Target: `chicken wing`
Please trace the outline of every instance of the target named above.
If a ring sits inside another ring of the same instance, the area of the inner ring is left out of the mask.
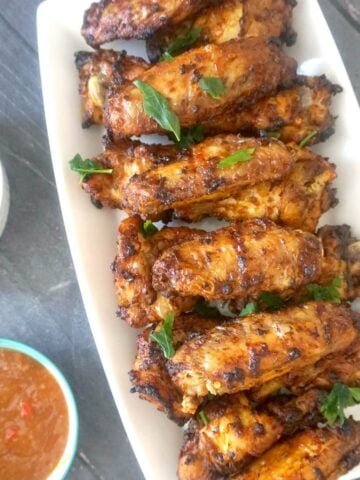
[[[145,2],[141,0],[132,0],[131,2],[124,0],[100,0],[99,2],[93,3],[85,13],[82,29],[82,34],[89,45],[96,48],[103,44],[120,38],[127,39],[133,38],[144,39],[153,34],[158,29],[167,25],[175,25],[183,21],[188,17],[196,13],[202,8],[210,4],[212,0],[158,0],[156,2]]]
[[[255,299],[264,291],[288,296],[302,286],[315,282],[320,278],[322,269],[322,243],[316,236],[306,232],[280,227],[267,219],[255,219],[240,222],[207,234],[192,241],[187,241],[166,250],[155,262],[152,269],[153,285],[156,290],[166,294],[177,293],[181,295],[199,295],[209,300],[230,300],[236,298]]]
[[[296,307],[292,307],[273,313],[261,313],[230,321],[184,343],[167,363],[167,368],[172,380],[183,396],[182,408],[184,412],[194,413],[201,402],[210,394],[216,396],[250,389],[287,373],[315,363],[327,355],[344,349],[354,341],[357,335],[357,331],[353,323],[355,316],[348,306],[321,302],[310,302]]]
[[[157,62],[162,54],[177,38],[193,29],[200,29],[199,39],[191,46],[198,46],[212,43],[219,44],[234,39],[250,37],[278,38],[290,45],[296,41],[296,35],[292,27],[292,11],[295,2],[284,0],[225,0],[200,11],[197,16],[190,18],[175,27],[160,29],[146,41],[148,56],[153,63]]]
[[[226,114],[206,120],[203,124],[208,135],[212,135],[226,132],[230,133],[237,132],[256,136],[269,134],[276,135],[285,143],[292,142],[299,143],[310,134],[317,133],[309,140],[308,145],[325,140],[334,133],[334,118],[330,112],[330,108],[333,96],[342,91],[341,87],[332,83],[324,76],[310,77],[299,76],[294,85],[290,88],[282,90],[275,95],[260,100],[254,105],[247,109],[238,111],[231,115]]]
[[[118,232],[118,252],[112,267],[114,273],[115,289],[119,305],[118,316],[127,322],[130,326],[138,328],[143,327],[151,323],[160,321],[167,313],[172,312],[176,314],[191,310],[197,301],[197,297],[180,297],[176,295],[169,297],[164,297],[156,292],[152,286],[151,268],[156,258],[166,249],[178,243],[190,238],[194,239],[202,236],[204,232],[183,227],[175,228],[166,228],[146,239],[142,230],[143,223],[139,217],[126,218],[120,225]]]
[[[330,186],[336,177],[335,166],[309,150],[288,145],[296,156],[297,160],[289,174],[285,175],[281,180],[262,182],[242,189],[239,193],[222,200],[191,204],[187,206],[175,208],[172,217],[190,222],[196,222],[207,216],[233,221],[249,218],[260,217],[266,217],[282,225],[307,231],[314,232],[321,215],[330,208],[336,205],[335,190]]]
[[[272,42],[254,38],[232,41],[219,45],[209,45],[192,50],[177,57],[171,62],[163,62],[148,70],[138,78],[167,98],[169,107],[178,117],[182,127],[190,127],[198,124],[211,117],[227,113],[235,108],[245,108],[267,95],[275,93],[278,88],[292,82],[296,77],[296,61],[284,54],[279,47]],[[127,136],[165,132],[154,119],[146,114],[143,107],[143,97],[141,92],[134,84],[125,88],[116,87],[110,91],[105,104],[105,122],[108,128],[118,135]],[[202,77],[220,77],[227,91],[218,99],[214,99],[201,89],[198,83]]]
[[[132,369],[129,374],[132,385],[132,393],[138,393],[141,398],[151,403],[159,410],[165,412],[168,417],[180,425],[182,425],[191,418],[183,412],[181,407],[182,399],[181,395],[174,386],[166,369],[166,360],[158,344],[151,340],[150,335],[154,330],[154,326],[151,326],[138,336],[137,343],[137,355]],[[220,319],[217,320],[192,314],[193,315],[183,315],[176,318],[173,327],[173,343],[175,348],[179,348],[185,341],[197,335],[201,334],[220,323]]]
[[[82,124],[85,129],[93,124],[103,124],[103,108],[107,92],[112,85],[119,85],[119,88],[124,88],[125,85],[134,80],[149,68],[148,63],[141,58],[127,55],[126,52],[117,52],[113,50],[99,50],[95,52],[80,51],[75,54],[75,60],[76,66],[79,72],[79,92],[82,98],[82,116],[83,120]]]
[[[200,465],[202,470],[223,475],[233,474],[238,472],[253,459],[261,455],[279,440],[282,436],[292,434],[301,429],[315,425],[323,418],[318,409],[325,393],[320,390],[312,390],[299,397],[280,396],[276,397],[269,403],[256,408],[252,405],[243,393],[220,397],[207,403],[202,411],[207,421],[206,426],[199,418],[193,420],[187,428],[184,445],[179,459],[179,480],[189,480],[193,478],[194,465]],[[187,465],[184,459],[184,455],[193,457]],[[204,477],[199,475],[195,480],[199,480]]]
[[[292,480],[317,480],[321,479],[336,480],[343,474],[352,469],[360,460],[360,424],[349,420],[343,428],[336,426],[332,428],[317,428],[306,430],[288,439],[285,439],[252,463],[244,472],[234,477],[234,480],[277,480],[281,479]]]
[[[261,182],[278,180],[290,171],[296,160],[296,156],[281,143],[272,139],[246,139],[233,135],[210,138],[199,144],[192,147],[190,151],[181,155],[177,160],[164,165],[160,165],[132,178],[123,188],[123,206],[128,213],[139,214],[144,218],[158,219],[166,211],[206,201],[211,202],[230,197],[240,191],[245,187]],[[244,162],[239,162],[229,168],[221,168],[220,161],[240,150],[251,151],[251,160]]]

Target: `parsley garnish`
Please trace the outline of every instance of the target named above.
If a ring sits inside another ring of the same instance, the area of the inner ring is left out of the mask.
[[[218,163],[218,168],[225,169],[237,164],[238,163],[243,163],[247,162],[252,159],[253,155],[255,151],[255,148],[250,148],[246,149],[243,149],[236,152],[230,155],[222,160]]]
[[[174,313],[168,313],[165,317],[161,329],[158,331],[150,333],[150,338],[159,344],[163,352],[164,356],[168,359],[174,356],[175,352],[173,341],[173,335]]]
[[[253,302],[250,302],[242,309],[240,313],[240,317],[244,317],[255,313],[258,312],[258,307],[257,303]]]
[[[220,313],[216,307],[213,307],[208,304],[204,299],[200,299],[194,308],[195,312],[206,317],[208,317],[215,318],[220,317]]]
[[[315,130],[313,131],[312,131],[306,136],[303,139],[299,144],[300,149],[301,148],[304,148],[308,143],[310,141],[319,133]]]
[[[151,220],[146,220],[141,226],[141,232],[145,238],[151,237],[153,235],[159,231],[159,229],[155,226]]]
[[[266,305],[266,309],[270,311],[273,311],[281,309],[284,305],[284,301],[277,295],[270,292],[261,292],[260,297],[261,301]]]
[[[137,80],[132,83],[142,92],[143,98],[143,106],[145,113],[151,117],[164,129],[173,133],[178,141],[180,141],[180,124],[179,119],[175,113],[170,109],[168,101],[161,93],[148,84],[139,80]]]
[[[83,160],[81,156],[82,155],[78,154],[69,162],[71,170],[72,170],[80,174],[80,182],[84,182],[89,175],[96,174],[112,174],[113,169],[106,169],[103,165],[98,162],[91,160],[87,159]]]
[[[209,421],[204,411],[202,411],[204,410],[200,411],[198,415],[200,419],[206,427],[209,423]]]
[[[195,27],[181,34],[175,39],[168,46],[160,58],[160,61],[172,61],[174,57],[181,54],[187,50],[200,38],[202,32],[202,28]]]
[[[319,301],[327,301],[335,303],[340,303],[341,299],[341,295],[339,289],[341,286],[341,281],[339,277],[335,277],[330,284],[325,286],[321,286],[317,284],[310,284],[306,287],[309,293],[309,299]]]
[[[218,100],[222,96],[229,90],[224,84],[221,78],[217,77],[203,77],[199,80],[198,84],[201,89],[214,99]]]
[[[281,132],[279,131],[272,131],[260,130],[260,136],[263,137],[279,139],[281,135]]]
[[[180,141],[176,142],[177,146],[181,149],[185,149],[192,145],[200,142],[203,140],[205,133],[205,129],[204,127],[200,125],[196,125],[196,126],[189,128],[185,128],[181,130],[181,136]]]
[[[344,424],[345,420],[344,410],[348,407],[352,406],[360,402],[360,388],[350,388],[345,385],[341,384],[335,384],[332,390],[324,400],[320,409],[321,412],[325,417],[328,423],[332,425],[339,419],[340,426]]]

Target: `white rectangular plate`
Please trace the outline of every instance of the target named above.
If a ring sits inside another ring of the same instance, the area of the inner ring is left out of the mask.
[[[105,371],[124,425],[137,458],[147,480],[171,480],[176,478],[177,459],[182,439],[182,431],[151,406],[129,393],[130,386],[127,373],[130,369],[134,358],[136,333],[115,317],[117,305],[113,290],[113,280],[109,267],[115,255],[116,231],[122,213],[104,209],[100,211],[94,208],[79,187],[77,175],[70,171],[68,161],[78,152],[87,157],[93,157],[101,151],[101,128],[95,127],[85,131],[81,128],[77,73],[73,59],[74,52],[83,49],[89,49],[80,35],[83,13],[89,5],[89,0],[48,0],[40,5],[38,12],[38,35],[40,62],[46,118],[53,165],[66,230],[87,314]],[[332,81],[343,86],[344,92],[334,99],[333,112],[340,117],[336,123],[336,135],[316,149],[337,164],[339,177],[337,184],[340,205],[325,216],[328,223],[347,223],[352,226],[356,235],[360,237],[360,217],[358,213],[360,202],[360,163],[358,157],[358,127],[360,123],[359,107],[346,71],[334,41],[316,0],[301,0],[295,10],[295,29],[299,32],[298,43],[289,50],[298,60],[302,72],[310,74],[326,73]],[[115,43],[115,48],[125,49],[131,54],[144,55],[144,42],[122,42]],[[360,467],[355,471],[360,475]],[[355,478],[355,472],[349,478]]]

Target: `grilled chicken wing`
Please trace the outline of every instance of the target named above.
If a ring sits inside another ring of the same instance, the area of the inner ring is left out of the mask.
[[[322,246],[320,241],[315,235],[297,230],[292,230],[278,226],[266,219],[255,219],[237,223],[210,233],[192,241],[187,241],[166,250],[156,261],[153,266],[153,285],[156,290],[167,294],[175,292],[181,295],[199,295],[209,300],[228,300],[236,298],[255,298],[265,291],[289,295],[303,286],[316,281],[320,278],[322,266]]]
[[[75,53],[75,60],[76,66],[79,72],[79,92],[82,98],[82,107],[83,127],[86,128],[94,124],[103,124],[103,108],[107,92],[112,85],[124,86],[135,79],[149,68],[148,63],[141,58],[127,55],[126,52],[118,52],[111,50],[99,50],[95,52],[81,51]]]
[[[293,307],[274,313],[262,313],[235,320],[214,328],[184,343],[167,363],[167,368],[172,380],[184,397],[182,404],[184,412],[194,413],[201,402],[210,394],[218,396],[250,389],[287,373],[315,363],[320,359],[337,351],[343,350],[355,340],[357,332],[353,324],[353,312],[345,305],[339,305],[323,302],[310,302],[297,307]]]
[[[163,62],[151,68],[138,78],[148,84],[167,98],[170,108],[178,117],[182,127],[190,127],[216,115],[227,113],[235,108],[244,108],[254,103],[261,98],[274,93],[279,88],[294,80],[296,76],[296,61],[285,55],[273,42],[253,38],[243,40],[232,41],[219,45],[209,45],[192,50],[177,57],[171,62]],[[116,87],[109,92],[105,106],[106,126],[116,134],[126,136],[163,132],[158,123],[144,112],[142,92],[133,85],[125,88]],[[220,77],[227,90],[219,99],[214,99],[199,87],[198,82],[203,77]]]
[[[144,39],[151,35],[158,29],[167,25],[175,25],[183,21],[188,17],[196,13],[202,8],[210,4],[212,0],[159,0],[155,3],[150,1],[146,2],[139,0],[125,1],[127,0],[100,0],[99,2],[93,3],[85,13],[82,29],[82,34],[89,45],[96,48],[103,44],[120,38],[127,39],[133,38]]]
[[[252,405],[243,393],[220,397],[209,402],[203,409],[207,422],[205,426],[200,419],[193,420],[187,428],[184,445],[180,456],[178,472],[180,480],[200,480],[204,477],[198,472],[198,476],[194,477],[194,471],[200,469],[210,474],[216,472],[223,475],[236,473],[253,459],[260,456],[283,436],[292,434],[297,431],[316,424],[322,417],[318,410],[324,394],[321,390],[312,390],[299,397],[279,396],[267,404],[256,408]],[[186,457],[190,460],[186,464]]]
[[[202,10],[198,15],[174,27],[160,29],[146,41],[148,56],[152,62],[157,62],[164,51],[176,38],[192,29],[201,29],[200,36],[194,45],[198,46],[212,43],[219,44],[234,39],[250,37],[278,38],[290,45],[294,43],[296,35],[292,28],[292,11],[294,2],[286,0],[225,0]]]
[[[205,217],[210,216],[231,221],[257,217],[266,217],[283,225],[312,232],[316,229],[320,216],[330,208],[336,205],[335,190],[329,187],[336,177],[335,166],[309,150],[288,145],[296,156],[297,160],[290,173],[286,175],[280,180],[261,182],[251,186],[243,188],[239,193],[222,200],[192,204],[188,206],[176,208],[172,217],[190,222],[196,222]]]
[[[247,139],[234,135],[209,138],[200,144],[193,146],[189,152],[182,155],[175,161],[155,167],[131,179],[123,188],[123,207],[130,213],[139,214],[144,218],[160,219],[162,213],[174,209],[206,201],[210,202],[229,197],[241,191],[245,187],[267,180],[277,180],[287,174],[296,161],[296,157],[282,144],[276,140],[268,139]],[[253,153],[250,161],[237,163],[229,168],[223,168],[219,166],[220,161],[236,152],[250,149]]]
[[[309,429],[279,443],[260,458],[252,463],[243,473],[234,477],[234,480],[317,480],[321,479],[336,480],[343,474],[352,469],[360,460],[360,424],[350,420],[343,428],[338,426],[324,429],[319,428]]]
[[[180,425],[182,425],[191,418],[183,412],[181,407],[182,399],[181,395],[174,386],[166,369],[166,360],[159,345],[150,338],[150,335],[153,331],[155,327],[151,326],[138,336],[137,343],[137,355],[132,369],[129,375],[133,387],[131,391],[139,394],[140,398],[148,401],[161,411],[165,412],[168,417]],[[218,320],[207,318],[198,315],[191,314],[179,316],[175,319],[173,327],[173,343],[175,348],[179,348],[185,341],[197,335],[201,334],[220,323],[220,319]]]
[[[226,132],[241,132],[248,135],[263,135],[267,132],[278,135],[280,140],[286,143],[291,142],[299,143],[311,133],[318,132],[310,140],[308,144],[313,144],[327,139],[333,132],[334,117],[330,114],[330,108],[333,96],[342,91],[341,87],[332,83],[324,76],[310,77],[299,76],[295,84],[290,88],[282,90],[275,95],[260,100],[254,105],[247,109],[238,111],[231,115],[227,114],[212,118],[202,123],[208,135]]]
[[[138,216],[125,219],[120,225],[118,232],[118,252],[112,267],[115,281],[115,290],[119,303],[118,316],[133,327],[139,328],[160,320],[169,312],[179,313],[191,310],[197,301],[197,297],[184,297],[174,296],[165,298],[153,290],[152,283],[151,267],[158,256],[166,249],[189,238],[196,238],[204,234],[204,232],[183,227],[175,228],[165,228],[147,239],[142,232],[142,221]]]

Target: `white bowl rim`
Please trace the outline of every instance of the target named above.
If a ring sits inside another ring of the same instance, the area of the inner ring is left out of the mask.
[[[9,192],[8,182],[5,170],[0,161],[0,238],[5,228],[9,210],[10,197]]]
[[[47,357],[29,345],[16,341],[8,339],[0,338],[0,349],[7,349],[16,351],[25,354],[43,366],[55,379],[63,392],[68,411],[69,419],[69,431],[67,443],[64,451],[56,467],[47,478],[47,480],[64,480],[68,473],[72,464],[77,450],[79,431],[79,423],[78,412],[74,396],[70,386],[64,375],[56,365]]]

